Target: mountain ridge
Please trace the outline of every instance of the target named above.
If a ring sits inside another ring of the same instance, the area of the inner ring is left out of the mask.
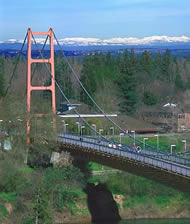
[[[158,36],[154,35],[156,36],[150,36],[141,38],[131,37],[116,37],[112,38],[104,39],[89,37],[90,38],[84,37],[59,38],[59,43],[64,46],[64,45],[71,46],[92,46],[121,45],[152,45],[165,44],[170,44],[168,45],[175,44],[190,44],[190,37],[184,35],[176,37],[165,36],[165,35]],[[0,44],[16,44],[23,43],[23,40],[13,39],[14,38],[4,41],[0,41]],[[45,38],[35,38],[36,42],[39,44],[43,44],[45,40]],[[54,41],[55,45],[57,45],[56,41]]]

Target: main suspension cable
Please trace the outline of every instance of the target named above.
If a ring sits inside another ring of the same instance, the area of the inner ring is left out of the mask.
[[[127,134],[125,130],[123,129],[114,121],[108,116],[106,115],[102,109],[96,102],[89,93],[80,80],[78,75],[73,68],[69,61],[65,55],[63,50],[54,32],[54,36],[57,43],[60,48],[63,55],[67,63],[73,74],[75,78],[78,82],[86,94],[98,109],[107,119],[121,131],[125,134],[129,136],[129,137],[133,137],[131,135]]]
[[[24,41],[20,50],[17,56],[15,65],[10,79],[8,83],[8,84],[7,88],[5,92],[5,96],[6,96],[9,90],[9,89],[11,86],[13,78],[15,75],[16,71],[20,58],[22,52],[28,35],[28,32],[25,36]]]
[[[129,137],[129,138],[134,139],[134,137],[127,132],[117,124],[117,123],[104,113],[103,109],[99,106],[89,93],[80,80],[79,76],[78,75],[73,68],[71,64],[64,53],[64,52],[54,32],[53,32],[55,39],[63,55],[63,56],[65,59],[75,78],[78,82],[83,90],[90,99],[98,109],[105,117],[108,120],[123,133],[125,133],[123,134]],[[142,144],[143,143],[144,145],[143,141],[139,140],[140,139],[135,138],[136,141]],[[154,146],[148,145],[152,148],[156,148]]]
[[[77,108],[73,108],[73,109],[75,112],[84,123],[95,133],[99,135],[98,136],[102,137],[100,138],[106,140],[108,142],[114,143],[103,136],[92,127],[94,126],[92,126],[82,117],[81,117],[79,113],[76,109]],[[47,63],[43,63],[47,70],[50,76],[50,78],[54,80],[56,85],[61,93],[62,95],[69,104],[71,104],[71,103],[62,90],[60,86],[56,80],[53,76],[48,66],[47,67]],[[32,33],[32,37],[37,48],[39,50],[39,49],[37,45],[36,41]],[[41,57],[44,61],[45,60],[41,52],[39,51]]]

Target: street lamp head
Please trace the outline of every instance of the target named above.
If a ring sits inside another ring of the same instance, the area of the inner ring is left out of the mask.
[[[124,135],[124,133],[120,133],[120,135]]]
[[[153,136],[157,137],[160,135],[157,134]]]
[[[186,143],[186,140],[182,140],[183,143]]]
[[[135,133],[135,130],[132,130],[131,133]]]
[[[171,145],[171,147],[175,147],[177,145]]]
[[[99,129],[99,132],[100,136],[102,131],[103,133],[103,129]]]
[[[143,138],[144,140],[148,140],[148,138]]]

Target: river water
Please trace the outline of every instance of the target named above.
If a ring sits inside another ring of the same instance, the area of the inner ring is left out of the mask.
[[[146,220],[123,220],[118,223],[121,224],[190,224],[190,219],[165,219],[161,220],[163,219],[155,220],[150,219]],[[111,224],[109,223],[100,223],[103,224]],[[93,224],[91,223],[86,223],[89,224]],[[98,224],[97,222],[96,224]]]
[[[174,219],[173,220],[171,219],[169,220],[134,220],[136,221],[129,220],[123,221],[123,220],[119,223],[122,224],[190,224],[190,219],[176,219],[178,220]]]

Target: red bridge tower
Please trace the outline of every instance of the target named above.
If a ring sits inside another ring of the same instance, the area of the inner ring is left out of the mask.
[[[31,127],[30,122],[31,116],[30,118],[31,106],[31,92],[34,91],[47,91],[47,90],[51,91],[52,109],[52,111],[55,115],[56,111],[55,92],[55,77],[54,58],[54,44],[53,46],[54,40],[54,34],[52,29],[50,28],[48,32],[32,32],[30,28],[28,28],[28,40],[27,59],[27,114],[28,112],[27,119],[26,127],[27,137],[27,145],[31,144],[30,143],[30,139],[29,136]],[[32,83],[31,77],[32,63],[48,63],[50,64],[51,78],[51,85],[49,86],[33,86]],[[31,54],[32,42],[31,42],[34,35],[44,35],[49,37],[50,39],[50,58],[48,59],[42,59],[44,58],[38,59],[33,59]],[[43,116],[43,114],[38,114],[35,116]],[[55,121],[54,124],[55,126]]]

